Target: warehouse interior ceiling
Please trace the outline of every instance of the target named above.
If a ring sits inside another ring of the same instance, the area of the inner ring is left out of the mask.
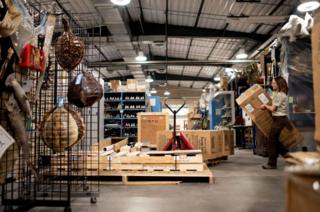
[[[108,0],[55,0],[60,9],[83,28],[87,29],[90,35],[90,39],[103,39],[102,45],[96,47],[96,52],[86,60],[88,67],[101,67],[102,73],[105,79],[123,79],[133,77],[139,80],[144,80],[148,73],[155,78],[155,83],[167,82],[168,86],[175,86],[202,89],[209,85],[216,75],[222,73],[226,68],[234,64],[226,62],[234,59],[241,47],[250,54],[277,32],[288,19],[289,15],[296,12],[297,0],[268,0],[250,1],[228,0],[131,0],[130,4],[123,7],[115,6]],[[134,64],[138,51],[142,51],[152,63],[146,64]],[[40,5],[44,7],[52,2],[48,0],[29,0],[30,5]],[[104,37],[95,37],[97,28]],[[220,61],[220,63],[214,63],[209,61]],[[93,17],[85,21],[88,16]],[[249,59],[247,63],[253,62]]]

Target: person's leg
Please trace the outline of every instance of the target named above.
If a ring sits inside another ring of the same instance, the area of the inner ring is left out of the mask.
[[[277,125],[278,124],[274,122],[272,127],[270,133],[268,140],[268,157],[269,157],[268,161],[268,165],[275,167],[277,166],[278,148],[278,138],[280,134],[281,130]]]

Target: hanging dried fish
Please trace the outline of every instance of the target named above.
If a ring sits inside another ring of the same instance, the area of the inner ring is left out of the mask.
[[[17,80],[16,80],[14,72],[7,77],[7,78],[5,82],[5,85],[12,88],[14,92],[14,94],[22,110],[26,115],[29,118],[33,117],[32,116],[32,114],[30,104],[25,92]]]
[[[16,140],[21,147],[22,148],[23,156],[24,160],[34,173],[37,177],[39,175],[38,174],[30,159],[30,153],[27,134],[26,133],[24,117],[21,112],[20,108],[13,94],[9,94],[9,99],[5,104],[6,108],[8,112],[8,116],[15,135]]]
[[[59,37],[57,43],[55,47],[55,56],[56,54],[57,61],[60,66],[68,71],[72,71],[81,61],[84,55],[84,50],[85,46],[82,40],[81,40],[71,32],[68,22],[67,22],[63,17],[62,22],[64,26],[64,31],[63,35]]]
[[[14,53],[14,50],[10,47],[7,52],[7,56],[5,60],[2,65],[0,72],[0,79],[1,81],[3,77],[7,68],[8,64],[10,61]]]

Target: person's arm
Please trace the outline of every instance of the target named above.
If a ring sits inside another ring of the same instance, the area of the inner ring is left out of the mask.
[[[275,105],[268,105],[262,104],[264,105],[261,105],[260,109],[266,110],[264,109],[266,109],[270,111],[271,112],[273,112],[277,110],[277,106]]]
[[[284,101],[286,100],[286,96],[278,96],[278,97],[273,99],[272,104],[273,105],[267,105],[265,104],[261,105],[260,109],[264,109],[262,110],[266,109],[270,111],[271,112],[275,112],[277,109],[283,102]]]

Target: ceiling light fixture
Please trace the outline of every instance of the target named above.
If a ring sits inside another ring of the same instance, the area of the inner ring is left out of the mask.
[[[311,0],[301,0],[301,4],[298,5],[297,10],[300,12],[308,12],[318,9],[320,6],[320,5],[319,1]]]
[[[244,59],[248,58],[248,55],[242,47],[236,55],[236,58],[239,59]]]
[[[145,80],[145,82],[150,83],[152,83],[154,81],[152,77],[151,77],[149,74]]]
[[[220,81],[222,79],[218,76],[216,76],[215,78],[214,76],[214,81]]]
[[[167,90],[165,90],[164,94],[165,96],[169,96],[171,93]]]
[[[148,58],[144,55],[143,51],[139,51],[138,54],[138,56],[136,56],[135,60],[141,62],[142,61],[146,61],[147,59]]]
[[[157,92],[157,90],[153,87],[150,92],[152,94],[156,94]]]
[[[119,6],[123,6],[127,5],[132,1],[130,0],[111,0],[112,3]]]

